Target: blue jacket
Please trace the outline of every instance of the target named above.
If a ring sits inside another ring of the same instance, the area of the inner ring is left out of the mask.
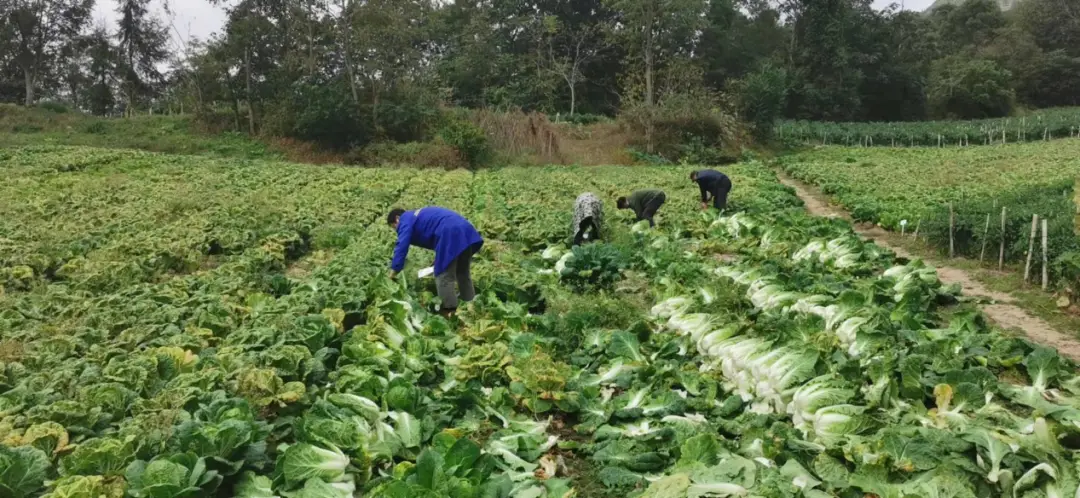
[[[430,206],[413,211],[408,211],[401,215],[397,229],[398,237],[391,266],[395,272],[403,271],[410,244],[435,251],[434,271],[436,275],[444,273],[452,261],[467,250],[479,250],[483,243],[482,237],[469,221],[454,211],[439,207]]]

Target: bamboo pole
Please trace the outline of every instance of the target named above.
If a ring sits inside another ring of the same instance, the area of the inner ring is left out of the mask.
[[[999,256],[999,270],[1003,270],[1004,263],[1005,245],[1006,214],[1006,207],[1002,206],[1001,223],[1000,245]]]
[[[949,205],[950,223],[949,234],[950,246],[949,257],[954,259],[955,255],[954,232],[955,228],[955,214],[953,205],[950,201]]]
[[[1029,280],[1031,264],[1033,256],[1034,245],[1037,232],[1038,218],[1038,214],[1033,215],[1030,235],[1029,240],[1029,247],[1026,261],[1024,277],[1024,281],[1026,284]]]
[[[991,218],[991,214],[989,212],[987,215],[984,231],[983,241],[981,250],[980,255],[980,263],[983,263],[985,260],[985,254],[987,245],[988,233],[989,226]]]
[[[1044,218],[1041,223],[1042,227],[1042,257],[1043,261],[1042,270],[1042,288],[1045,292],[1048,288],[1048,265],[1047,263],[1048,259],[1047,250],[1048,246],[1047,229],[1047,220]]]

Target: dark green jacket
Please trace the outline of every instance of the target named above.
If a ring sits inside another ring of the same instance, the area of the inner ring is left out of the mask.
[[[665,197],[665,194],[660,190],[648,189],[633,192],[627,199],[628,206],[632,209],[639,220],[645,218],[646,208],[655,202]]]

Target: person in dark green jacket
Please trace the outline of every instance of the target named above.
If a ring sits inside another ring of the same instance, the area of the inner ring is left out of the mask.
[[[644,220],[648,220],[651,228],[655,226],[654,217],[658,210],[666,202],[666,196],[662,190],[647,189],[633,192],[629,197],[621,197],[617,199],[617,207],[620,209],[633,209],[638,221]]]

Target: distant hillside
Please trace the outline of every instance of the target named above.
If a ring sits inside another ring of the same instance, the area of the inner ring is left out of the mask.
[[[936,0],[925,12],[929,12],[941,6],[948,5],[961,5],[965,0]],[[1017,6],[1022,0],[996,0],[1002,11],[1008,11]]]

